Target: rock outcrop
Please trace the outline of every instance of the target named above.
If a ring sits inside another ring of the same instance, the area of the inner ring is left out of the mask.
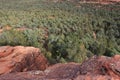
[[[39,49],[31,47],[22,47],[20,46],[16,47],[12,47],[6,46],[8,47],[1,47],[0,50],[0,72],[5,73],[1,75],[0,76],[0,80],[120,80],[120,55],[116,55],[112,57],[100,56],[94,56],[91,58],[83,62],[82,64],[76,63],[70,62],[72,63],[60,63],[53,65],[52,65],[47,68],[47,61],[41,53],[40,55]],[[13,62],[14,64],[16,66],[13,66]],[[34,56],[34,57],[32,56],[33,54]],[[38,57],[39,56],[41,57]],[[10,73],[11,72],[13,73]],[[6,73],[8,74],[5,74]]]
[[[2,47],[0,47],[0,74],[10,73],[13,72],[20,72],[32,70],[42,70],[46,69],[47,65],[48,67],[47,63],[47,59],[43,56],[38,48],[30,47],[16,46],[17,47],[4,46]]]
[[[113,57],[99,56],[100,57],[96,56],[95,56],[83,62],[80,67],[80,75],[78,76],[77,77],[75,80],[82,80],[80,79],[85,80],[120,80],[120,55],[116,55]]]
[[[35,71],[36,70],[32,71],[18,73],[14,73],[2,75],[0,76],[0,80],[71,80],[76,77],[77,73],[78,75],[80,65],[76,63],[70,63],[62,64],[58,63],[60,64],[56,64],[52,66],[51,66],[47,69],[44,71],[37,70]]]

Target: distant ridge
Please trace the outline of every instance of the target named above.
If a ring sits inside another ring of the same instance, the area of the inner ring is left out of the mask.
[[[94,2],[107,3],[113,3],[120,2],[120,0],[47,0],[49,1],[58,2],[65,1],[78,2]]]

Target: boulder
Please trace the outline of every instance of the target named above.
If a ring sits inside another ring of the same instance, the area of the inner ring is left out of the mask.
[[[86,80],[88,80],[85,78],[89,78],[89,80],[95,80],[93,79],[98,80],[120,80],[120,55],[116,55],[112,57],[100,56],[94,56],[91,58],[83,62],[80,67],[80,73],[76,80],[80,80],[81,78],[81,77],[85,79]]]
[[[38,48],[30,47],[16,46],[17,47],[6,46],[2,46],[4,47],[0,47],[0,74],[2,74],[14,72],[20,72],[32,70],[45,70],[48,65],[47,63],[47,59],[46,59]]]
[[[66,63],[62,64],[64,63],[59,63],[47,68],[44,72],[46,73],[46,79],[56,79],[60,80],[65,79],[67,80],[75,78],[79,73],[80,65],[81,64],[71,62],[70,63]]]

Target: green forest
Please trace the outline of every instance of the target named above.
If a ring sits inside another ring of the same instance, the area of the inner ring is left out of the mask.
[[[110,4],[106,5],[85,3],[81,3],[66,1],[55,2],[46,0],[0,0],[0,46],[7,46],[5,45],[16,46],[20,45],[23,46],[31,46],[35,47],[40,48],[40,49],[48,59],[51,64],[52,64],[60,62],[66,63],[64,62],[77,62],[81,63],[84,60],[94,55],[101,56],[99,55],[112,56],[116,54],[120,54],[120,4]]]

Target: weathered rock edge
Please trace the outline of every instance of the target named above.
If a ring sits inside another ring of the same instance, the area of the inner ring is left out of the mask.
[[[38,48],[30,47],[18,46],[14,47],[8,46],[3,46],[1,47],[0,48],[0,74],[2,74],[14,72],[23,72],[33,70],[45,70],[48,65],[46,64],[48,63],[47,60]]]
[[[29,70],[29,68],[21,69],[24,71],[22,72],[16,71],[12,73],[10,73],[8,72],[0,76],[0,80],[120,80],[120,55],[116,55],[112,57],[100,56],[94,56],[91,58],[85,61],[81,64],[72,62],[70,63],[60,63],[47,67],[49,68],[43,67],[45,68],[41,67],[37,69],[35,66],[37,65],[34,65],[35,68],[31,68],[31,66]],[[9,52],[8,48],[4,47],[3,47],[2,51],[0,47],[0,55],[2,58],[0,57],[0,61],[4,57],[4,58],[8,56],[6,56]],[[45,58],[41,60],[41,58],[39,58],[38,60],[37,58],[37,63],[42,62],[40,61],[44,62],[44,65],[45,67],[47,64],[47,62]],[[33,47],[30,48],[32,49],[28,49],[29,52],[33,52],[37,51],[37,50],[33,51]],[[2,56],[1,52],[4,52],[6,49],[8,50],[7,53],[3,55]],[[32,62],[33,59],[29,58],[28,59],[24,59],[26,60]],[[20,48],[20,46],[16,48],[19,52],[22,50],[18,49],[19,48]],[[13,60],[14,62],[14,59],[5,58],[8,60]],[[4,64],[0,63],[0,66]],[[39,66],[43,65],[43,64],[39,64]],[[36,53],[31,53],[34,54]],[[23,52],[25,52],[24,50]],[[19,61],[18,59],[17,61]],[[45,63],[44,61],[45,59]],[[14,70],[16,70],[15,68]],[[39,48],[38,50],[39,51]],[[14,53],[14,50],[13,51]],[[3,61],[4,63],[4,60]],[[42,71],[43,70],[45,71]]]

